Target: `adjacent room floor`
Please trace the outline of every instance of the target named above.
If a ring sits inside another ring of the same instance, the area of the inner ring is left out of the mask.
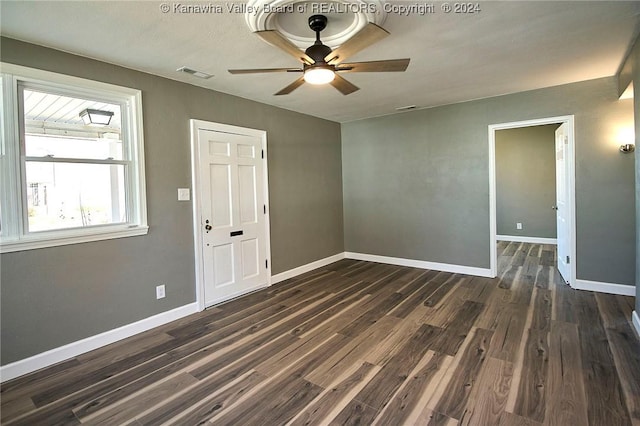
[[[640,344],[630,322],[634,298],[572,290],[562,282],[554,267],[554,246],[513,243],[499,243],[500,278],[492,279],[351,260],[344,260],[189,317],[86,354],[2,385],[1,412],[2,424],[124,424],[143,425],[174,424],[259,425],[356,424],[405,425],[414,424],[527,425],[627,425],[640,423]]]

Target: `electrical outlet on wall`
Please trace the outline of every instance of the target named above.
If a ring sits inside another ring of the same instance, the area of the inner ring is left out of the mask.
[[[160,286],[156,286],[156,297],[157,299],[161,299],[165,297],[166,295],[165,289],[165,285],[158,285]]]
[[[522,223],[518,222],[516,223],[516,227],[518,230],[522,230],[523,228],[523,227]]]

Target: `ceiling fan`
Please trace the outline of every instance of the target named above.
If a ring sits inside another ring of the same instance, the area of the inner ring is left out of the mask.
[[[368,24],[343,44],[334,50],[323,44],[320,38],[320,32],[326,28],[327,22],[327,17],[323,15],[313,15],[308,20],[309,26],[316,34],[316,39],[314,44],[307,48],[304,52],[275,30],[256,31],[257,35],[267,42],[281,49],[302,62],[302,68],[233,69],[227,70],[232,74],[244,74],[281,72],[304,73],[298,79],[275,94],[276,95],[285,95],[290,93],[306,82],[312,84],[324,84],[329,83],[345,96],[360,89],[342,77],[337,73],[354,72],[400,72],[405,71],[411,59],[401,59],[346,63],[342,61],[361,50],[389,35],[386,30],[373,23]]]

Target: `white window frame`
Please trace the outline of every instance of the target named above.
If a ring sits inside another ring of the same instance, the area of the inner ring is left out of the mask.
[[[0,253],[11,252],[126,237],[145,235],[148,233],[145,181],[142,112],[142,92],[138,90],[31,68],[0,62],[0,71],[2,79],[2,89],[0,123],[2,128],[0,146],[0,215],[2,226],[0,233]],[[125,193],[127,222],[123,223],[35,232],[28,232],[27,218],[24,212],[26,205],[26,182],[23,168],[25,163],[24,154],[21,144],[20,124],[22,119],[19,115],[18,106],[18,83],[57,90],[80,96],[105,100],[121,105],[122,110],[122,138],[126,156],[131,162],[125,174],[127,174]]]

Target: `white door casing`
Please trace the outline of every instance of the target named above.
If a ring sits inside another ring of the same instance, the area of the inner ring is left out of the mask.
[[[568,201],[569,197],[568,193],[569,187],[567,180],[569,173],[568,167],[569,163],[569,151],[568,147],[569,141],[568,134],[567,123],[563,123],[555,132],[556,183],[556,206],[554,207],[556,211],[557,229],[557,266],[559,271],[565,282],[570,283],[572,280],[570,264],[569,237],[569,208]]]
[[[200,309],[238,296],[268,285],[270,276],[269,253],[269,227],[267,203],[266,132],[195,120],[191,120],[194,209],[194,226],[196,261],[196,278],[198,301]]]

